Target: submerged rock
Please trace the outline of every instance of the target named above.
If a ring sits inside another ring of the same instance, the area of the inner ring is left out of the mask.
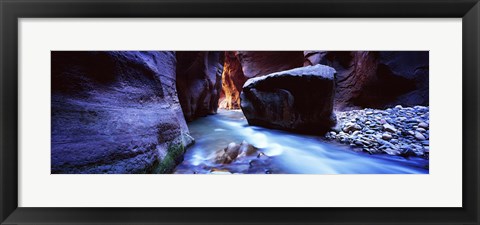
[[[334,82],[335,70],[331,67],[320,65],[305,67],[274,73],[264,76],[250,79],[244,84],[241,96],[241,107],[244,114],[250,125],[257,125],[271,128],[289,130],[310,133],[320,133],[325,132],[335,125],[335,117],[333,112]]]
[[[257,154],[257,150],[259,149],[250,144],[245,141],[244,140],[241,144],[237,144],[233,142],[232,142],[225,148],[216,152],[215,155],[214,161],[218,164],[228,164],[234,161],[238,158]]]

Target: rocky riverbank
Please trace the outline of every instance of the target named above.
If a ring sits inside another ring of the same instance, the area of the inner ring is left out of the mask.
[[[350,145],[354,150],[367,152],[371,154],[380,154],[385,153],[391,155],[408,157],[412,155],[429,159],[429,107],[422,106],[408,107],[397,106],[383,110],[375,109],[370,109],[356,110],[341,112],[336,112],[337,118],[337,125],[329,132],[324,136],[329,140],[340,143]]]

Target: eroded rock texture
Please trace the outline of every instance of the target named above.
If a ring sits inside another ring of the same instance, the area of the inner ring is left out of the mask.
[[[299,51],[239,51],[235,53],[241,64],[244,75],[248,78],[256,77],[265,75],[276,72],[287,70],[294,68],[301,67],[303,64],[304,59],[303,52]]]
[[[240,94],[243,85],[248,78],[244,76],[241,64],[236,56],[235,52],[230,51],[225,53],[225,57],[224,70],[222,76],[222,96],[219,107],[226,109],[240,109]]]
[[[409,106],[422,105],[428,105],[428,86],[429,66],[428,51],[329,51],[306,51],[304,65],[312,65],[321,64],[331,66],[337,70],[336,87],[335,108],[339,109],[362,108],[382,108],[391,107],[397,105]]]
[[[294,68],[301,67],[303,64],[304,59],[303,52],[299,51],[231,51],[226,53],[225,69],[223,75],[223,91],[225,97],[221,99],[220,107],[228,109],[240,109],[240,100],[239,96],[243,85],[247,79],[261,76],[276,72],[287,70]]]
[[[52,140],[51,165],[52,173],[163,173],[170,172],[178,162],[182,160],[185,147],[193,142],[185,122],[177,96],[175,84],[175,67],[176,61],[174,52],[61,52],[55,51],[51,53],[52,67]]]
[[[200,52],[196,52],[192,51],[188,52],[181,51],[177,53],[177,66],[176,70],[177,74],[177,83],[178,95],[186,121],[191,121],[198,117],[217,113],[218,105],[222,84],[222,77],[224,58],[224,52],[210,52],[206,51]]]
[[[335,123],[335,117],[333,113],[334,83],[335,70],[331,67],[320,65],[297,68],[290,70],[274,73],[264,76],[250,79],[244,84],[241,96],[241,107],[244,114],[250,125],[256,125],[273,128],[309,133],[323,133],[330,129]]]

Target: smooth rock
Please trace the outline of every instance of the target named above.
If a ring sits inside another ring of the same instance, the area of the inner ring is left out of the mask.
[[[241,107],[249,124],[271,128],[318,134],[325,133],[336,123],[335,116],[333,112],[334,76],[336,72],[332,67],[320,65],[304,67],[274,73],[264,76],[249,79],[244,85],[241,95]]]
[[[426,139],[424,135],[423,135],[419,132],[415,132],[415,138],[419,140],[425,140]]]
[[[396,133],[397,131],[396,129],[393,125],[386,123],[384,124],[383,125],[384,130],[389,131],[387,132]]]
[[[419,132],[423,133],[427,131],[423,128],[417,128],[416,131]]]
[[[382,138],[382,139],[387,140],[388,140],[392,139],[392,136],[388,133],[383,133]]]
[[[418,124],[418,127],[425,129],[429,129],[429,125],[427,123],[423,122],[422,122]]]
[[[187,136],[189,132],[178,100],[176,84],[176,53],[168,51],[51,51],[51,158],[51,172],[64,174],[79,173],[95,174],[100,173],[170,173],[182,159],[185,147],[193,143],[193,139]],[[155,167],[162,163],[162,168]]]

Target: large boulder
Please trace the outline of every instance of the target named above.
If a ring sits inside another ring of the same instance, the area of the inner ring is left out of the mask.
[[[51,56],[52,74],[51,129],[51,173],[168,173],[182,160],[185,147],[193,142],[183,116],[177,95],[175,84],[175,67],[176,61],[174,52],[139,52],[129,51],[115,52],[111,51],[99,52],[82,51],[78,52],[52,51]]]
[[[187,121],[191,121],[198,117],[214,114],[217,112],[222,83],[222,75],[224,59],[224,52],[216,51],[176,51],[177,64],[176,68],[178,97],[184,114]]]
[[[223,81],[222,85],[223,95],[221,99],[220,107],[228,109],[240,109],[240,92],[242,91],[242,87],[246,80],[253,77],[257,77],[302,66],[304,58],[302,51],[228,51],[226,53],[225,64],[225,69],[223,73]]]
[[[335,70],[331,67],[320,65],[297,68],[271,74],[264,76],[250,79],[244,84],[241,96],[241,107],[244,114],[250,125],[255,125],[278,129],[288,130],[307,133],[321,133],[325,132],[335,124],[335,117],[333,112],[334,84]]]
[[[304,65],[312,65],[321,64],[331,66],[337,71],[336,82],[335,108],[340,110],[356,108],[385,108],[392,107],[396,105],[411,106],[420,105],[428,105],[428,90],[429,60],[428,51],[304,51],[305,58]]]

